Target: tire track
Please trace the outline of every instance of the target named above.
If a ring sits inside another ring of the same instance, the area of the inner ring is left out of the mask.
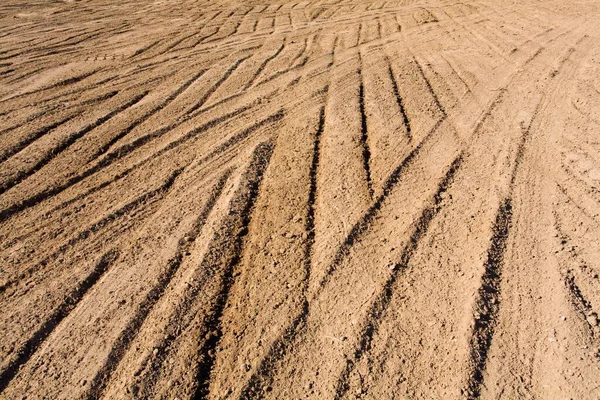
[[[112,91],[94,98],[81,102],[77,104],[78,107],[92,105],[103,102],[116,96],[119,92],[118,90],[112,90]]]
[[[104,182],[71,199],[66,201],[44,213],[44,218],[86,197],[103,189],[128,175],[135,170],[173,149],[211,128],[251,108],[252,103],[233,112],[218,117],[191,131],[183,137],[175,141],[138,163],[115,176],[110,180]],[[144,139],[131,145],[127,145],[112,152],[98,164],[88,169],[82,174],[68,180],[64,185],[55,187],[14,206],[4,211],[10,216],[10,212],[19,212],[51,197],[58,194],[84,179],[92,175],[135,150],[143,144],[168,132],[170,129],[165,128],[139,139]],[[217,155],[238,141],[244,139],[253,132],[267,124],[275,122],[283,117],[283,110],[270,116],[250,127],[223,144],[201,160],[206,160]],[[0,212],[0,221],[3,216]]]
[[[151,43],[151,44],[138,50],[132,54],[129,58],[132,59],[146,52],[159,44],[162,40],[158,40]]]
[[[512,221],[513,206],[512,208],[513,195],[517,174],[524,156],[526,145],[530,137],[532,128],[548,93],[544,92],[534,108],[530,122],[526,127],[521,126],[522,131],[513,164],[508,185],[508,193],[500,203],[492,229],[492,235],[481,281],[474,307],[474,320],[469,344],[470,360],[470,369],[465,386],[461,390],[462,394],[469,399],[480,399],[488,355],[497,324],[498,315],[501,305],[500,300],[502,276],[502,271],[504,264],[504,254],[507,247]],[[494,109],[503,99],[503,90],[494,101],[487,113],[477,126],[477,129],[481,128],[484,122]],[[561,59],[560,66],[563,66],[566,60]],[[542,53],[538,50],[534,57]],[[568,51],[569,56],[574,51]],[[526,63],[530,62],[529,58]]]
[[[349,253],[350,249],[354,244],[369,228],[376,217],[384,202],[400,179],[403,172],[410,166],[422,147],[427,143],[444,119],[441,119],[438,123],[422,141],[402,162],[389,177],[381,194],[358,222],[354,226],[338,250],[324,277],[319,283],[315,292],[311,294],[311,299],[316,299],[325,287],[336,268]],[[310,301],[307,297],[299,314],[281,337],[277,340],[261,363],[256,373],[252,376],[244,389],[242,398],[262,398],[264,385],[272,379],[275,372],[274,366],[288,355],[291,347],[304,332],[306,320],[310,312]]]
[[[36,104],[41,106],[52,101],[67,97],[68,96],[76,94],[80,94],[92,89],[98,88],[105,84],[115,80],[119,77],[115,75],[101,80],[93,84],[88,85],[77,89],[66,91],[56,95],[52,95],[49,97],[36,100]],[[38,92],[30,92],[22,94],[6,99],[0,100],[0,104],[24,97],[32,94],[36,94]],[[13,112],[18,111],[26,104],[20,104],[22,105],[6,112]],[[35,74],[42,71],[42,69],[32,71],[31,75]],[[24,102],[24,98],[20,100]]]
[[[305,38],[303,45],[303,46],[296,56],[294,57],[290,63],[289,62],[288,68],[293,67],[296,62],[303,56],[306,51],[308,47],[308,38]]]
[[[24,121],[0,130],[0,135],[3,135],[14,130],[24,126],[30,122],[34,121],[36,119],[45,115],[49,112],[54,112],[58,108],[54,107],[44,111],[36,112],[26,117]],[[5,112],[1,114],[4,115],[9,113],[11,112]]]
[[[204,104],[209,98],[229,77],[242,63],[251,56],[247,56],[237,60],[234,64],[227,69],[220,79],[216,81],[214,85],[210,87],[197,103],[194,104],[191,108],[186,111],[186,114],[189,115],[204,105]]]
[[[37,163],[25,171],[21,171],[14,177],[0,185],[0,195],[14,187],[38,171],[53,160],[61,153],[66,150],[79,139],[88,133],[122,112],[135,105],[146,96],[149,92],[145,91],[128,102],[123,105],[99,118],[95,121],[82,129],[70,135],[58,145],[45,154]]]
[[[158,278],[158,283],[147,294],[145,298],[139,305],[135,314],[121,333],[114,343],[105,363],[92,380],[90,387],[83,398],[96,399],[101,397],[112,374],[117,367],[135,339],[144,322],[154,307],[159,301],[175,275],[180,268],[186,255],[201,232],[204,226],[232,171],[227,171],[215,186],[210,197],[202,211],[194,222],[191,228],[183,237],[179,239],[175,255],[169,259],[167,267]]]
[[[186,35],[179,39],[174,42],[164,50],[164,53],[167,53],[186,40],[196,35],[196,32],[193,32],[192,34]]]
[[[285,43],[282,43],[280,47],[276,50],[274,54],[273,54],[263,61],[257,70],[253,75],[251,78],[244,87],[242,91],[246,91],[251,87],[252,87],[254,83],[259,76],[270,62],[274,60],[283,50],[285,47]]]
[[[308,291],[312,269],[312,251],[315,241],[315,224],[316,202],[318,193],[317,180],[320,159],[321,139],[325,124],[325,109],[323,106],[320,111],[319,124],[315,133],[312,163],[309,176],[310,182],[305,230],[307,234],[304,251],[304,264],[305,272],[303,292],[303,305],[298,315],[284,331],[282,335],[274,342],[263,359],[242,390],[240,398],[247,399],[258,399],[263,395],[262,389],[270,383],[276,370],[276,364],[286,352],[288,344],[296,337],[300,335],[305,326],[306,316],[309,310]]]
[[[171,103],[188,88],[198,80],[207,70],[201,70],[172,93],[162,102],[139,118],[135,120],[128,126],[110,139],[110,140],[95,152],[90,158],[90,160],[94,160],[107,152],[110,148],[110,147],[137,127],[169,105]]]
[[[0,104],[6,102],[27,96],[51,90],[60,88],[74,84],[79,82],[99,72],[99,70],[93,70],[70,78],[64,79],[54,84],[47,86],[34,90],[16,95],[11,97],[7,99],[0,100]]]
[[[35,141],[39,139],[64,124],[72,120],[76,115],[71,115],[65,118],[64,118],[59,121],[46,126],[36,131],[30,135],[22,139],[12,147],[5,151],[0,157],[0,163],[4,162],[15,154],[21,151]]]
[[[20,348],[15,359],[10,362],[5,370],[0,373],[0,394],[7,387],[17,374],[20,368],[30,360],[37,350],[52,333],[55,329],[70,313],[76,307],[86,294],[102,277],[109,269],[119,257],[119,250],[115,249],[111,249],[101,257],[99,261],[91,272],[79,283],[77,287],[70,292],[59,306],[53,310],[49,317]]]
[[[214,36],[219,33],[220,29],[220,27],[216,27],[214,31],[212,33],[202,36],[197,40],[190,46],[189,46],[185,49],[193,49],[197,47],[199,45],[203,43],[204,43],[205,40],[210,38]]]
[[[228,301],[231,288],[235,282],[235,272],[243,257],[246,236],[250,227],[255,202],[259,195],[262,179],[270,161],[274,146],[272,142],[264,142],[257,146],[251,157],[251,161],[243,179],[244,184],[234,198],[229,214],[230,221],[225,222],[222,242],[212,247],[205,260],[213,265],[222,265],[222,282],[213,307],[207,319],[206,325],[208,332],[212,332],[204,343],[200,345],[199,353],[201,358],[196,368],[196,376],[197,386],[193,399],[205,399],[209,393],[210,377],[215,360],[214,351],[218,345],[225,329],[221,321],[224,309]],[[227,255],[224,261],[223,255]]]
[[[375,219],[386,199],[400,180],[402,175],[418,155],[425,144],[432,140],[434,134],[446,119],[443,116],[421,141],[404,159],[394,170],[387,179],[383,187],[382,194],[376,198],[373,204],[361,218],[352,228],[342,244],[339,248],[332,262],[318,286],[319,293],[326,285],[333,273],[345,257],[349,254],[349,250],[364,233],[368,230]]]
[[[585,323],[590,336],[594,338],[596,335],[594,328],[597,327],[591,323],[589,317],[593,315],[597,316],[592,307],[591,303],[586,299],[578,285],[576,284],[574,275],[571,271],[567,271],[563,276],[565,288],[566,289],[570,300],[573,306]]]
[[[433,89],[433,88],[429,80],[424,73],[423,69],[421,65],[415,57],[413,55],[413,61],[427,87],[428,92],[430,93],[436,105],[439,109],[439,110],[445,118],[447,115],[446,111],[445,109],[439,100],[437,95]]]
[[[394,171],[387,180],[383,192],[359,221],[354,226],[336,254],[332,263],[328,269],[326,274],[320,283],[314,295],[315,299],[327,284],[333,273],[337,267],[348,254],[350,249],[364,233],[368,230],[380,209],[384,201],[401,177],[404,170],[411,165],[412,161],[419,153],[423,145],[431,140],[433,134],[448,117],[444,110],[443,115],[432,129]],[[501,101],[503,91],[497,95],[474,128],[473,135],[477,135],[483,124],[497,104]],[[343,376],[338,387],[343,395],[345,385],[344,382],[348,377]],[[523,146],[527,137],[526,133],[523,134],[521,147]],[[368,349],[370,343],[364,343],[364,348]],[[519,156],[515,166],[519,164],[521,155]],[[362,356],[362,352],[359,352],[359,356]],[[431,209],[427,214],[432,213]],[[462,161],[462,157],[457,158]],[[417,248],[415,247],[410,254]]]
[[[260,86],[267,83],[272,81],[279,77],[292,71],[300,69],[305,66],[309,59],[309,57],[304,57],[300,63],[291,67],[278,71],[272,75],[266,78],[258,83],[257,86]]]
[[[483,374],[485,370],[488,354],[497,323],[497,318],[500,306],[500,295],[503,263],[512,221],[512,197],[506,197],[500,204],[492,230],[492,237],[479,289],[475,305],[474,324],[472,330],[472,334],[469,344],[470,351],[471,369],[466,386],[461,390],[463,395],[469,399],[478,399],[481,394],[481,388],[484,378]]]
[[[1,222],[60,193],[126,156],[141,146],[163,135],[179,125],[175,124],[142,137],[130,144],[125,145],[109,153],[95,165],[87,169],[82,173],[67,180],[64,184],[48,189],[0,211],[0,222]],[[100,190],[112,183],[123,178],[133,171],[171,150],[176,148],[193,139],[200,134],[252,108],[252,104],[216,118],[193,130],[159,150],[143,160],[115,176],[110,180],[102,183],[71,199],[62,204],[57,208],[63,208],[74,202]],[[240,137],[248,135],[255,130],[271,122],[275,122],[283,117],[283,110],[260,121],[250,129],[246,130],[244,134],[236,136]],[[209,155],[214,156],[214,152]],[[58,210],[54,207],[53,211]]]
[[[159,376],[158,372],[166,359],[172,352],[178,338],[181,333],[187,329],[194,318],[185,311],[190,309],[203,287],[202,285],[189,285],[186,289],[174,312],[169,316],[169,320],[165,329],[169,333],[154,346],[158,351],[156,355],[146,357],[142,363],[136,374],[140,374],[144,369],[152,372],[146,374],[138,386],[140,393],[145,396],[151,397]],[[203,224],[205,224],[216,203],[221,196],[225,185],[234,171],[230,169],[225,172],[214,188],[211,196],[203,212]],[[199,266],[199,270],[211,270],[211,266],[201,262]],[[197,235],[192,239],[192,242],[196,241],[201,232],[200,230]]]
[[[15,285],[24,278],[32,275],[47,265],[51,261],[63,253],[69,248],[86,239],[91,235],[96,233],[106,226],[110,223],[126,215],[141,206],[148,206],[151,201],[163,198],[169,191],[182,171],[182,169],[177,169],[157,188],[145,193],[123,206],[97,221],[70,239],[50,255],[46,257],[33,266],[20,273],[18,278],[9,281],[0,287],[0,294],[4,293],[7,289]]]
[[[348,380],[355,366],[370,350],[372,341],[379,327],[379,321],[389,306],[395,285],[402,272],[406,269],[421,240],[426,234],[432,221],[443,207],[443,194],[448,190],[461,166],[463,158],[462,153],[457,156],[448,169],[443,179],[439,184],[436,192],[433,197],[430,205],[424,208],[420,216],[413,225],[411,236],[402,251],[399,262],[395,264],[390,275],[369,310],[361,332],[359,345],[354,351],[353,358],[348,361],[344,370],[338,379],[335,399],[342,399],[350,388]]]

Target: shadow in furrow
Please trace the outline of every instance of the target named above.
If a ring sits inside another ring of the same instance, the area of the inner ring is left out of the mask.
[[[145,358],[135,375],[141,375],[143,370],[151,371],[142,378],[138,386],[140,396],[145,397],[152,397],[154,388],[159,377],[158,371],[161,369],[163,363],[171,353],[173,345],[181,333],[187,328],[194,318],[190,315],[186,315],[186,311],[189,311],[191,305],[198,296],[203,287],[202,285],[188,285],[184,291],[175,311],[169,316],[169,321],[165,330],[166,335],[154,348],[158,349],[157,354],[152,353]],[[226,183],[234,170],[230,169],[223,174],[223,175],[215,187],[200,218],[205,223],[216,203],[221,196]],[[210,267],[201,262],[199,269],[203,271],[210,270]],[[196,240],[200,234],[200,231],[195,237],[189,236],[192,242]],[[187,248],[186,253],[182,253],[187,255]]]
[[[362,148],[363,166],[365,172],[368,190],[370,199],[372,199],[374,194],[371,175],[370,160],[371,154],[368,142],[368,128],[367,117],[365,109],[364,90],[364,82],[362,70],[362,64],[359,68],[358,73],[360,81],[359,88],[359,110],[361,118],[361,130],[360,143]],[[359,52],[359,60],[361,58]]]
[[[0,163],[4,162],[11,157],[24,149],[32,143],[46,135],[62,125],[72,120],[76,116],[72,115],[59,121],[46,126],[29,135],[21,140],[16,144],[1,155],[0,156]]]
[[[393,90],[396,100],[399,109],[406,129],[406,135],[410,143],[413,139],[410,121],[406,112],[403,99],[400,94],[396,79],[394,75],[391,63],[389,59],[387,60],[388,68],[388,72],[390,80],[392,84]]]
[[[167,106],[172,102],[182,93],[205,73],[205,70],[201,70],[177,89],[158,105],[134,121],[124,129],[122,130],[94,153],[89,159],[94,160],[107,152],[111,146],[132,131],[138,126],[140,125]]]
[[[12,205],[0,212],[0,223],[16,214],[36,205],[43,201],[56,195],[94,174],[116,161],[123,158],[141,146],[161,136],[182,123],[178,122],[173,125],[158,130],[141,137],[130,143],[122,146],[107,154],[95,165],[75,176],[70,178],[64,183],[36,194],[18,203]],[[255,102],[216,118],[189,132],[138,163],[115,176],[112,180],[106,181],[62,204],[59,208],[63,208],[74,202],[95,192],[126,176],[134,170],[173,149],[196,137],[207,130],[252,108]],[[274,122],[283,117],[283,110],[257,123],[254,127],[244,131],[248,134],[270,122]]]
[[[423,146],[430,141],[434,134],[445,120],[443,116],[423,139],[404,159],[395,169],[390,175],[384,184],[382,194],[378,196],[374,202],[357,223],[352,228],[342,244],[338,249],[331,264],[327,269],[326,273],[319,284],[317,295],[326,285],[333,273],[347,255],[354,244],[369,228],[377,215],[383,204],[401,178],[406,169],[409,167],[420,152]]]
[[[413,60],[422,78],[426,85],[428,91],[432,97],[435,103],[439,110],[445,118],[447,115],[447,113],[444,107],[439,100],[437,95],[433,89],[433,88],[429,80],[424,73],[423,69],[420,63],[413,56]]]
[[[281,46],[276,50],[274,54],[273,54],[263,61],[257,70],[251,78],[244,87],[243,89],[244,91],[249,89],[254,83],[259,76],[269,63],[277,57],[283,50],[285,46],[285,44],[281,44]]]

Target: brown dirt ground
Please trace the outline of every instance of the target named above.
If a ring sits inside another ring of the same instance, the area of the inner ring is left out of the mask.
[[[0,10],[0,399],[355,399],[600,399],[600,4],[596,1],[391,0],[387,1],[329,0],[287,1],[130,0],[34,1],[2,0]]]

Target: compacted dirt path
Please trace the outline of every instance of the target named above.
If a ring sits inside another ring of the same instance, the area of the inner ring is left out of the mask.
[[[599,399],[600,391],[600,4],[596,1],[391,0],[387,1],[329,0],[299,1],[118,0],[36,1],[3,0],[0,11],[0,399],[300,399],[518,399]]]

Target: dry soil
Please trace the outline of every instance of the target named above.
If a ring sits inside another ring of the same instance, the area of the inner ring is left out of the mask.
[[[241,1],[139,0],[29,1],[2,0],[0,12],[0,398],[13,399],[462,399],[600,399],[600,5],[599,1],[385,0]]]

